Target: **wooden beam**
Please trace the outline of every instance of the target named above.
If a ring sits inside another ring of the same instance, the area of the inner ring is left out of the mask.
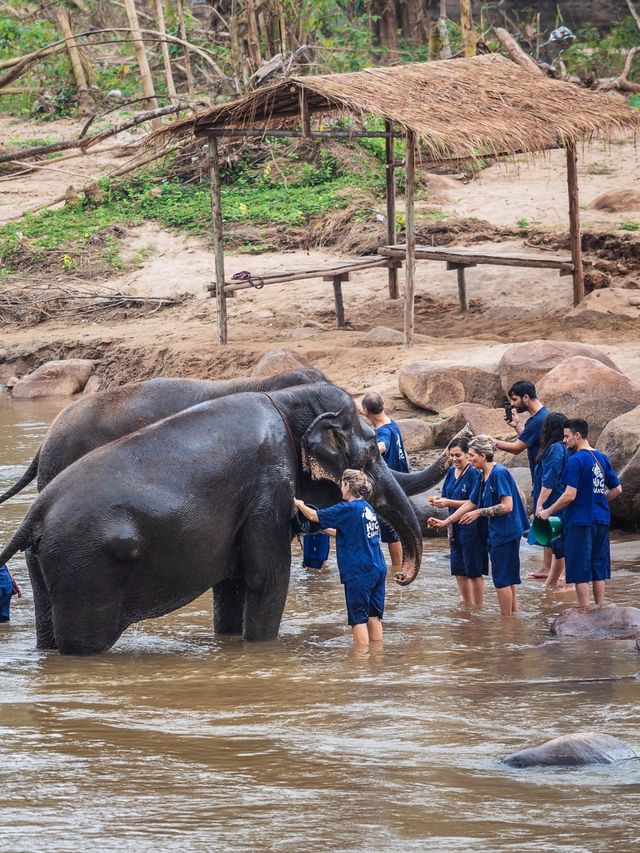
[[[577,168],[577,153],[575,144],[567,142],[566,147],[569,205],[570,241],[573,270],[573,300],[575,306],[584,299],[584,277],[582,260],[579,203]]]
[[[223,230],[221,212],[219,159],[216,137],[210,136],[208,144],[208,152],[211,193],[214,253],[215,257],[216,291],[218,335],[219,344],[227,345],[227,318],[226,301],[224,263]]]
[[[396,189],[394,163],[394,150],[393,127],[391,121],[385,121],[385,130],[386,134],[385,143],[385,179],[387,226],[387,239],[390,246],[396,242],[396,214],[395,197]],[[389,297],[396,300],[399,296],[397,268],[390,266],[388,270],[388,283]]]
[[[422,246],[417,246],[414,251],[416,259],[440,261],[468,266],[480,264],[523,267],[573,270],[574,265],[572,257],[551,257],[527,255],[519,255],[515,253],[489,253],[460,248],[453,248]],[[379,247],[377,253],[385,257],[401,259],[405,257],[407,250],[405,245]]]
[[[196,127],[193,134],[197,137],[208,136],[241,138],[245,137],[276,138],[303,138],[304,134],[300,131],[258,129],[254,128],[249,129],[216,127],[204,126],[200,128]],[[366,138],[386,138],[388,133],[380,131],[371,131],[367,132],[357,131],[311,131],[309,135],[313,138],[357,139]],[[393,138],[401,138],[401,134],[394,133]],[[299,114],[299,110],[290,115]]]
[[[373,257],[367,261],[341,265],[332,268],[306,269],[296,271],[266,274],[264,275],[256,274],[252,276],[252,281],[246,279],[226,282],[224,290],[228,293],[257,286],[261,287],[272,284],[284,283],[321,277],[323,280],[332,281],[335,276],[339,275],[343,276],[343,280],[347,280],[350,272],[377,267],[386,267],[391,263],[386,259]],[[214,285],[206,286],[208,290],[215,291],[218,287]]]
[[[415,279],[415,219],[414,215],[415,185],[415,169],[416,135],[412,130],[408,130],[406,138],[406,172],[405,205],[406,256],[405,271],[404,304],[404,341],[405,347],[410,348],[413,344],[414,321]]]

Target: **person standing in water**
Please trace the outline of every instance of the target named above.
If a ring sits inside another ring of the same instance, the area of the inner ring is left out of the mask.
[[[392,470],[400,472],[409,472],[410,468],[399,427],[384,411],[384,400],[378,392],[368,392],[363,397],[361,404],[362,414],[371,424],[375,430],[379,450],[387,466]],[[387,544],[394,573],[400,571],[402,563],[402,547],[398,536],[395,530],[383,520],[380,520],[381,540]]]
[[[481,608],[483,604],[484,590],[484,575],[488,574],[488,561],[486,527],[486,519],[479,519],[474,523],[463,525],[455,523],[446,528],[449,536],[451,575],[455,577],[463,603],[472,607]],[[481,472],[471,465],[468,454],[469,442],[464,438],[454,438],[447,447],[452,464],[445,477],[441,490],[441,497],[430,497],[429,502],[432,506],[448,508],[450,516],[468,501],[477,484],[482,478]]]
[[[553,412],[548,415],[543,423],[533,479],[533,495],[534,515],[553,504],[563,493],[562,478],[568,457],[568,451],[563,439],[566,416],[561,413]],[[563,535],[553,541],[549,547],[552,553],[552,557],[549,574],[544,585],[545,589],[555,589],[561,582],[565,569]],[[562,519],[562,510],[558,513]],[[529,541],[531,545],[531,533]]]
[[[493,461],[493,442],[490,436],[478,436],[469,443],[469,461],[482,475],[469,499],[446,520],[429,519],[429,526],[442,527],[459,522],[463,525],[475,523],[480,518],[488,518],[488,544],[493,584],[496,589],[501,615],[510,616],[517,611],[516,588],[521,583],[519,550],[521,535],[529,529],[529,521],[515,481],[507,469]]]
[[[10,611],[11,599],[14,594],[19,598],[22,597],[21,591],[13,576],[9,570],[7,564],[0,566],[0,623],[5,623],[10,621]]]
[[[380,642],[383,638],[382,620],[384,611],[386,574],[387,569],[380,545],[380,528],[375,511],[366,500],[374,489],[364,472],[354,469],[345,469],[341,481],[341,492],[344,500],[325,509],[315,510],[298,499],[294,500],[295,506],[305,517],[314,522],[319,522],[323,529],[334,529],[336,537],[336,552],[340,578],[344,588],[349,624],[352,628],[353,640],[356,645],[366,645],[372,642]]]

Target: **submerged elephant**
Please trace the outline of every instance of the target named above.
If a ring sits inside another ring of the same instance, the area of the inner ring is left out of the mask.
[[[597,764],[609,764],[637,758],[636,752],[626,743],[610,735],[599,733],[574,733],[553,739],[533,748],[529,748],[505,757],[501,763],[518,768],[553,766],[579,766]]]
[[[320,371],[310,368],[301,368],[262,378],[240,378],[225,380],[203,380],[179,378],[158,378],[125,384],[73,402],[61,411],[53,422],[40,448],[20,480],[0,496],[0,504],[16,495],[37,477],[37,486],[40,491],[60,472],[87,453],[142,428],[200,403],[243,391],[270,391],[303,384],[328,381]]]
[[[203,403],[91,452],[60,473],[37,498],[15,536],[0,554],[0,565],[20,550],[33,549],[29,567],[34,596],[38,646],[70,654],[98,653],[109,648],[129,625],[147,618],[161,616],[192,601],[211,587],[214,592],[214,623],[217,633],[241,633],[248,640],[271,640],[277,636],[288,590],[291,556],[291,521],[294,492],[321,507],[341,498],[337,486],[344,468],[364,468],[376,487],[371,503],[397,531],[403,547],[405,583],[413,581],[419,569],[422,552],[420,531],[413,509],[379,454],[373,430],[360,419],[351,396],[332,385],[320,383],[265,394],[243,393]]]

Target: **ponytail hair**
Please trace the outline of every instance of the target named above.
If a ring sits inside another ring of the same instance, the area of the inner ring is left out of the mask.
[[[362,470],[354,469],[345,469],[342,475],[342,482],[346,484],[351,494],[355,497],[367,499],[372,495],[373,491],[372,483]]]

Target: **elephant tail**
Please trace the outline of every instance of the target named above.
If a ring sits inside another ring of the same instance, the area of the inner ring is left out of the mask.
[[[23,551],[32,544],[32,529],[29,520],[29,516],[27,516],[13,537],[0,553],[0,566],[4,565],[11,558],[19,551]]]
[[[20,492],[30,483],[34,480],[37,475],[39,461],[40,449],[39,449],[23,475],[10,489],[0,495],[0,504],[4,502]]]

